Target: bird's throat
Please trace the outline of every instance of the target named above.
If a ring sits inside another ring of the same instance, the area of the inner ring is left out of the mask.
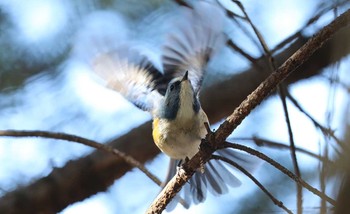
[[[181,94],[180,95],[180,103],[176,119],[181,122],[187,122],[188,120],[192,120],[196,113],[193,107],[194,97],[192,93],[189,93],[189,91],[185,92],[187,90],[183,90]]]

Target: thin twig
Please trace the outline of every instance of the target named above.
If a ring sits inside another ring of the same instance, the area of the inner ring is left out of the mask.
[[[282,103],[285,117],[288,131],[289,140],[290,148],[290,152],[294,169],[297,176],[301,178],[301,174],[297,159],[296,153],[296,149],[293,132],[292,129],[287,105],[286,100],[286,91],[288,91],[285,86],[281,84],[278,89],[279,89],[279,93]],[[302,204],[303,200],[302,188],[301,185],[297,184],[297,213],[300,214],[303,212],[303,208]]]
[[[330,82],[334,82],[336,83],[346,91],[346,93],[350,93],[350,86],[348,85],[346,85],[348,84],[344,82],[339,79],[335,80],[331,78],[333,77],[329,77],[323,74],[320,74],[319,77],[321,77],[325,79],[325,80]]]
[[[323,163],[321,161],[319,166],[320,168],[320,186],[322,193],[324,193],[325,195],[326,189],[326,179],[328,166],[327,166]],[[321,198],[320,213],[326,213],[327,208],[326,201],[322,199]],[[328,144],[325,144],[324,149],[324,154],[325,158],[328,158]],[[326,141],[327,143],[327,138],[328,137],[324,136]],[[321,156],[321,152],[320,150],[320,154]],[[321,148],[320,149],[321,151]]]
[[[155,201],[151,204],[146,213],[161,213],[174,196],[179,192],[184,184],[191,178],[195,171],[208,161],[215,150],[224,144],[226,139],[249,114],[252,110],[264,100],[272,91],[279,84],[290,74],[301,65],[317,50],[337,32],[349,24],[350,20],[350,10],[348,10],[323,28],[297,51],[251,93],[219,127],[215,133],[209,132],[206,137],[202,142],[199,152],[195,155],[187,162],[182,165],[176,174],[168,183],[164,189],[163,194],[159,195]],[[334,200],[328,197],[321,194],[323,197],[327,197],[327,201],[334,203]],[[313,188],[311,186],[304,182],[303,185]],[[317,189],[316,193],[319,195],[319,191]],[[294,179],[301,180],[300,178],[296,178]],[[291,175],[295,175],[292,172]]]
[[[63,133],[52,132],[40,131],[28,131],[6,130],[0,130],[0,136],[15,137],[40,137],[54,139],[63,140],[82,144],[100,150],[107,152],[116,156],[123,159],[127,163],[134,167],[139,169],[156,184],[161,187],[163,183],[154,175],[143,166],[143,164],[138,161],[131,156],[126,154],[125,153],[110,146],[103,144],[84,138],[74,135],[67,134]],[[179,203],[186,207],[187,207],[186,203],[183,198],[180,198]]]
[[[227,43],[227,45],[240,54],[244,57],[249,61],[250,61],[253,66],[259,69],[261,69],[261,67],[257,64],[257,60],[247,53],[242,49],[235,44],[232,40],[228,40]]]
[[[237,19],[236,18],[240,19],[245,20],[245,17],[242,16],[237,14],[232,11],[229,10],[225,8],[227,16],[233,19]],[[220,3],[219,0],[218,2]]]
[[[233,138],[234,141],[241,140],[247,140],[254,141],[255,144],[260,147],[262,146],[266,146],[271,148],[275,148],[282,149],[290,150],[290,146],[282,143],[274,142],[270,140],[260,138],[256,137],[252,137],[254,138]],[[296,147],[296,151],[310,156],[311,157],[318,159],[320,161],[324,162],[324,164],[329,165],[333,165],[334,163],[330,160],[327,158],[322,157],[324,156],[318,155],[302,148]]]
[[[243,5],[240,1],[234,0],[231,1],[233,2],[240,8],[243,13],[245,17],[245,18],[249,24],[252,28],[258,39],[262,46],[264,50],[264,52],[268,53],[270,52],[268,48],[267,44],[263,38],[262,34],[259,31],[252,22],[245,9]]]
[[[344,4],[349,1],[347,0],[343,1],[339,1],[335,2],[335,4],[330,7],[326,7],[321,10],[318,12],[305,23],[298,31],[288,37],[277,45],[271,50],[271,54],[273,54],[278,51],[280,50],[288,44],[298,38],[301,37],[302,33],[302,31],[306,29],[308,27],[313,24],[323,16],[323,15],[334,7],[338,7],[344,5]]]
[[[176,3],[182,6],[189,7],[191,7],[186,1],[180,0],[174,0]]]
[[[292,211],[288,209],[288,208],[284,206],[283,202],[280,201],[273,196],[258,180],[250,173],[245,169],[235,162],[227,158],[220,156],[216,155],[212,155],[212,158],[210,159],[220,160],[225,162],[231,165],[243,173],[253,181],[268,197],[272,200],[274,204],[286,211],[288,213],[292,213]]]
[[[282,102],[286,120],[289,135],[290,141],[291,156],[292,158],[294,168],[297,176],[301,176],[300,170],[298,164],[296,154],[295,144],[292,130],[289,117],[288,110],[286,102],[286,92],[288,91],[285,86],[281,85],[278,88],[279,94]],[[232,1],[237,4],[244,14],[246,19],[251,26],[259,40],[268,58],[270,63],[270,67],[274,70],[276,69],[275,61],[269,48],[262,35],[255,26],[252,22],[245,10],[242,4],[238,1]],[[297,186],[297,203],[298,213],[302,213],[302,191],[301,186]],[[320,18],[322,14],[329,10],[323,10],[313,17],[308,21],[303,29],[315,22]],[[296,37],[290,37],[285,41],[292,41]],[[299,31],[293,36],[297,36],[301,35],[301,31]],[[284,43],[283,45],[278,47],[284,47]]]
[[[325,200],[334,206],[335,206],[336,202],[331,198],[310,185],[302,179],[277,162],[270,158],[264,154],[258,151],[243,145],[226,142],[222,145],[221,149],[225,148],[229,148],[236,149],[246,152],[259,158],[265,161],[289,177],[297,183],[301,185],[308,190],[321,198]]]
[[[128,155],[123,152],[104,144],[98,143],[94,141],[74,135],[56,132],[38,131],[26,131],[6,130],[0,130],[0,136],[13,137],[40,137],[68,141],[78,143],[95,148],[96,149],[104,151],[114,155],[122,159],[130,165],[139,169],[148,177],[159,186],[163,183],[154,175],[150,172],[138,161],[132,157]]]
[[[325,127],[318,122],[307,112],[302,107],[294,97],[287,91],[287,94],[286,94],[289,100],[293,103],[295,107],[311,120],[314,125],[319,129],[321,130],[324,135],[329,136],[335,140],[339,145],[342,145],[344,143],[336,136],[335,135],[333,130]]]
[[[284,113],[286,121],[288,132],[289,137],[290,145],[291,156],[294,168],[295,171],[297,176],[301,177],[301,175],[299,167],[295,150],[295,144],[292,129],[287,106],[286,101],[285,91],[287,91],[287,90],[283,85],[279,85],[278,88],[278,92],[281,99]],[[254,25],[245,9],[241,2],[233,0],[236,3],[243,13],[245,15],[246,19],[255,33],[268,59],[271,71],[272,73],[277,67],[274,58],[264,38],[260,32],[255,25]],[[302,212],[302,188],[301,186],[297,184],[297,209],[299,214],[303,213]]]

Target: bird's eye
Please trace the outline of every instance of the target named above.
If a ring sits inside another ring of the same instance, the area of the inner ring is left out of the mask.
[[[170,87],[170,91],[174,90],[175,87],[174,84],[171,84]]]

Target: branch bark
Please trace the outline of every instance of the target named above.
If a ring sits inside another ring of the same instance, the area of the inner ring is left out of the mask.
[[[253,109],[257,106],[288,76],[301,65],[318,49],[339,30],[347,26],[350,21],[350,10],[348,10],[322,29],[297,51],[255,89],[234,111],[220,126],[217,131],[211,133],[209,129],[206,138],[202,141],[201,148],[197,154],[190,160],[182,165],[180,169],[173,179],[171,179],[162,192],[152,204],[147,211],[147,213],[161,213],[170,201],[182,187],[192,176],[195,172],[198,169],[210,159],[212,154],[217,148],[221,148],[227,138],[249,114]]]
[[[60,211],[70,204],[84,199],[99,192],[104,191],[118,178],[123,175],[132,168],[122,160],[106,154],[100,151],[96,151],[89,155],[73,161],[69,161],[66,165],[61,168],[55,168],[49,175],[38,180],[27,186],[20,187],[0,198],[0,213],[55,213]],[[269,75],[268,67],[263,58],[258,61],[262,66],[267,68],[266,71],[256,70],[254,67],[240,73],[227,78],[227,79],[202,91],[201,103],[212,123],[214,123],[226,116],[252,91]],[[287,85],[298,81],[319,74],[322,69],[340,60],[350,52],[350,46],[344,45],[350,37],[350,30],[348,27],[342,30],[317,52],[311,56],[307,62],[293,73],[286,81]],[[132,130],[127,134],[108,143],[110,145],[134,157],[139,161],[143,163],[155,157],[160,152],[153,143],[151,135],[151,123],[147,122],[139,127]],[[295,43],[275,57],[278,66],[304,44],[307,38],[300,37]],[[144,148],[141,150],[137,148]]]
[[[132,157],[114,148],[104,144],[98,143],[94,141],[74,135],[62,133],[55,132],[39,131],[28,131],[20,130],[22,131],[12,130],[0,130],[0,136],[13,137],[39,137],[55,139],[71,142],[79,143],[111,154],[117,157],[122,159],[131,166],[139,169],[146,175],[155,183],[161,187],[161,181],[154,175],[149,171],[139,162]]]

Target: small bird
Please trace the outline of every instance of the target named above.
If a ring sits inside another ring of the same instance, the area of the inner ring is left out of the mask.
[[[215,4],[203,1],[199,1],[191,7],[180,7],[178,16],[172,23],[173,30],[169,32],[162,47],[162,70],[157,68],[148,57],[130,43],[124,43],[110,52],[98,54],[92,64],[92,68],[105,82],[108,87],[120,93],[128,100],[141,109],[150,112],[153,118],[153,139],[158,148],[172,159],[167,181],[176,173],[176,167],[179,162],[192,157],[198,152],[201,141],[207,133],[204,123],[208,123],[207,115],[201,107],[199,99],[199,93],[207,63],[214,53],[227,40],[223,31],[225,19],[225,14],[221,8]],[[196,172],[185,189],[184,201],[199,203],[205,199],[207,190],[217,195],[228,191],[227,186],[239,186],[240,182],[221,162],[212,160],[204,166],[204,172]],[[227,149],[216,152],[220,155],[223,155],[249,168],[252,163],[244,154]]]

